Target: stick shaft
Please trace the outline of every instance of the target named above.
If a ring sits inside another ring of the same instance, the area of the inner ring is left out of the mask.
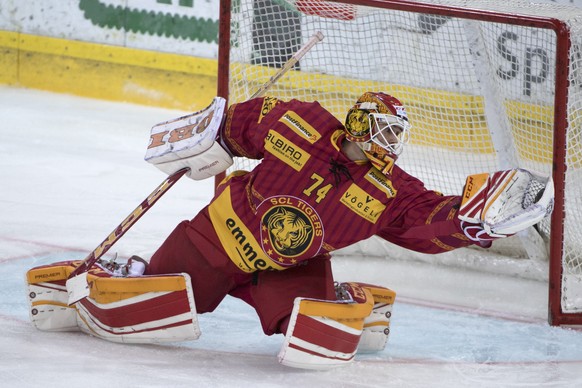
[[[189,169],[185,168],[180,170],[169,176],[131,213],[115,228],[101,244],[94,249],[74,271],[70,274],[69,278],[73,277],[90,269],[93,264],[107,252],[109,248],[121,238],[155,203],[158,199],[170,189]]]
[[[277,72],[250,97],[250,99],[262,96],[272,85],[288,71],[293,68],[298,61],[310,50],[318,43],[324,38],[323,34],[318,31],[312,36],[306,44],[302,47],[288,60],[285,63]]]

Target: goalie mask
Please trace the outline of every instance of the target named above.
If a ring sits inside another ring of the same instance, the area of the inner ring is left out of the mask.
[[[359,98],[354,106],[348,111],[345,124],[346,137],[349,141],[357,143],[372,163],[385,174],[389,173],[398,156],[402,153],[403,149],[409,138],[410,125],[403,105],[398,99],[384,93],[366,92]]]

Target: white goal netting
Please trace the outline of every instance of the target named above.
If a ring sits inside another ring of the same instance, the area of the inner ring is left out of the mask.
[[[561,306],[565,312],[582,312],[582,228],[578,224],[582,216],[582,139],[581,135],[582,81],[582,12],[576,8],[553,4],[535,4],[519,1],[426,1],[465,10],[459,13],[413,12],[415,2],[383,2],[393,7],[398,3],[398,10],[380,8],[382,0],[362,0],[368,7],[316,0],[233,0],[231,6],[229,103],[245,100],[261,85],[267,81],[283,63],[318,30],[326,37],[267,92],[281,99],[317,100],[341,121],[358,96],[367,91],[383,91],[397,97],[405,104],[413,127],[411,142],[398,162],[405,170],[423,180],[428,188],[448,194],[460,194],[466,176],[473,173],[494,171],[518,166],[549,175],[555,174],[558,204],[564,203],[564,217],[545,220],[537,227],[498,243],[489,251],[473,248],[430,257],[412,253],[373,239],[345,251],[439,262],[537,279],[548,279],[548,257],[561,249]],[[540,22],[549,18],[564,21],[571,46],[565,49],[551,25]],[[235,169],[253,168],[244,161],[238,161]],[[465,13],[470,9],[483,16],[473,18]],[[557,74],[567,74],[567,83],[561,82]],[[557,116],[556,101],[564,114]],[[552,250],[551,238],[559,240]]]

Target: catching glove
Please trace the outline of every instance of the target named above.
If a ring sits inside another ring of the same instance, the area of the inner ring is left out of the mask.
[[[465,235],[473,241],[479,242],[483,246],[490,246],[492,240],[509,236],[536,224],[552,212],[554,200],[554,189],[552,179],[524,169],[513,169],[491,173],[474,174],[467,177],[458,216]]]

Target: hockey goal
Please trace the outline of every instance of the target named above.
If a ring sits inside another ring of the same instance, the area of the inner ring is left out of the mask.
[[[518,166],[553,176],[556,192],[555,208],[551,218],[517,236],[497,242],[490,251],[470,248],[430,257],[404,252],[373,239],[349,249],[391,257],[403,257],[501,272],[512,275],[549,280],[549,320],[552,325],[582,325],[582,228],[578,224],[582,218],[582,65],[582,12],[577,8],[552,4],[534,4],[518,0],[494,1],[430,0],[426,2],[383,0],[221,0],[221,16],[218,93],[232,103],[246,100],[316,31],[322,31],[326,39],[311,50],[296,66],[270,89],[269,94],[284,99],[317,100],[343,122],[345,113],[364,91],[383,91],[396,96],[405,104],[413,127],[411,142],[398,162],[405,170],[423,180],[428,188],[448,194],[460,194],[466,176],[472,173],[489,172]],[[237,161],[235,169],[252,168],[246,161]]]

